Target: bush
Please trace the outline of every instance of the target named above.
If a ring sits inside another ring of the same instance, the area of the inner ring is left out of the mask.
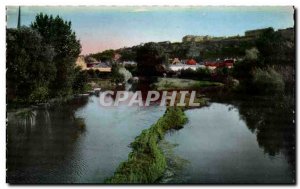
[[[188,69],[184,69],[186,70],[182,69],[180,72],[180,76],[181,78],[185,78],[201,80],[210,80],[211,76],[211,73],[209,69],[207,68],[198,68],[195,70],[194,70],[190,68]]]
[[[83,71],[79,69],[75,69],[75,76],[72,88],[73,89],[73,93],[82,93],[86,91],[86,87],[88,78],[88,73],[85,71]]]
[[[125,68],[132,73],[133,76],[137,76],[137,66],[135,65],[125,65]]]
[[[283,93],[284,89],[284,82],[282,76],[272,68],[268,68],[265,70],[259,68],[255,70],[253,76],[253,86],[257,93],[262,94],[274,94],[274,93],[278,94]]]
[[[33,103],[38,102],[38,103],[41,102],[45,102],[48,98],[48,88],[46,87],[39,87],[35,89],[34,89],[32,93],[31,93],[29,97],[29,101]]]
[[[131,72],[126,69],[127,68],[121,67],[120,67],[118,71],[122,76],[123,74],[124,80],[126,83],[131,77],[132,79],[132,75]]]

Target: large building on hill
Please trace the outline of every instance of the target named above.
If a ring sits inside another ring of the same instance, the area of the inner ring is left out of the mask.
[[[248,30],[246,31],[244,36],[239,36],[221,37],[216,37],[205,35],[207,36],[188,35],[187,35],[182,38],[182,42],[200,42],[215,41],[232,40],[236,39],[235,40],[247,39],[246,40],[254,39],[260,36],[261,34],[271,28],[264,28],[262,29]],[[294,29],[292,26],[291,28],[281,29],[277,30],[283,37],[289,39],[293,39],[294,37]]]
[[[251,37],[255,38],[260,36],[263,32],[267,31],[269,28],[265,28],[261,29],[249,30],[245,32],[245,37]]]

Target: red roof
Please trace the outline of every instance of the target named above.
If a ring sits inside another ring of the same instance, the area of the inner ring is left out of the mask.
[[[197,62],[193,59],[189,59],[186,63],[186,64],[191,65],[196,65]]]
[[[216,67],[218,66],[218,62],[205,62],[205,66],[209,66]]]
[[[222,62],[205,62],[205,66],[216,67],[233,67],[233,65],[234,61],[232,60],[226,60]]]

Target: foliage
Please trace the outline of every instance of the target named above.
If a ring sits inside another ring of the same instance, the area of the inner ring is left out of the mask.
[[[187,78],[201,80],[210,80],[211,74],[210,70],[207,68],[198,68],[195,70],[194,70],[190,68],[188,69],[182,69],[180,72],[180,77],[183,78]]]
[[[122,65],[120,65],[117,63],[113,63],[112,66],[112,73],[111,71],[112,77],[112,82],[117,83],[122,83],[126,80],[125,79],[124,75],[119,72],[119,70],[121,66]]]
[[[257,48],[260,53],[260,58],[264,63],[269,65],[273,64],[277,64],[281,62],[279,61],[284,59],[280,58],[282,57],[284,50],[283,39],[281,35],[277,32],[275,32],[273,28],[269,28],[265,31],[264,31],[262,35],[258,38],[256,42],[256,46]]]
[[[162,176],[166,168],[166,159],[163,153],[158,144],[159,141],[162,140],[165,134],[168,130],[175,129],[181,129],[187,120],[185,115],[181,108],[169,107],[166,111],[163,117],[162,117],[153,125],[148,129],[144,130],[131,144],[133,151],[129,155],[127,161],[122,163],[117,169],[113,177],[110,178],[105,182],[110,183],[153,183]]]
[[[284,82],[282,76],[278,73],[272,68],[271,69],[270,67],[265,70],[259,68],[254,71],[253,83],[254,87],[255,88],[257,93],[264,94],[275,94],[273,93],[279,94],[283,92],[284,90]]]
[[[123,74],[124,80],[126,83],[131,77],[132,79],[132,76],[131,72],[130,72],[124,67],[120,67],[118,71],[122,76]]]
[[[39,102],[45,102],[48,98],[48,88],[46,87],[37,87],[39,88],[35,88],[35,90],[31,93],[29,97],[29,101],[34,103]]]
[[[16,101],[24,103],[45,101],[50,97],[66,96],[72,93],[75,78],[77,73],[75,69],[75,62],[80,52],[81,47],[79,42],[76,38],[75,34],[71,29],[71,22],[67,22],[58,16],[54,17],[42,14],[37,14],[35,21],[31,24],[30,28],[24,27],[17,29],[7,29],[7,36],[6,40],[7,44],[7,94],[9,101]]]
[[[65,96],[71,93],[74,79],[74,72],[75,62],[77,58],[81,51],[81,47],[80,42],[76,38],[75,32],[72,31],[71,26],[71,22],[64,21],[61,17],[57,16],[55,17],[40,13],[36,16],[35,21],[31,24],[31,28],[39,32],[42,37],[42,41],[46,44],[51,45],[54,49],[55,55],[53,59],[57,70],[55,80],[51,84],[51,96]]]
[[[126,65],[124,66],[130,73],[131,71],[132,76],[137,76],[137,66],[135,65]]]
[[[116,52],[112,49],[108,49],[110,50],[105,50],[105,51],[89,55],[91,56],[89,57],[92,57],[99,61],[103,61],[104,62],[108,61],[112,61],[115,53]]]
[[[85,71],[83,71],[79,68],[75,68],[75,76],[72,88],[74,93],[82,93],[86,91],[87,89],[87,84],[86,84],[88,80],[88,73]]]
[[[121,61],[135,61],[136,59],[136,51],[129,49],[122,49],[124,50],[120,50],[119,52],[121,56]]]
[[[220,46],[222,47],[217,48],[213,46],[208,48],[201,53],[203,59],[214,59],[218,58],[237,57],[241,57],[245,55],[245,50],[251,48],[252,45],[253,47],[253,42],[251,41],[239,41],[237,46],[235,42],[224,45]]]
[[[154,76],[161,75],[164,70],[162,65],[164,58],[163,54],[162,49],[158,44],[151,42],[145,44],[139,48],[138,47],[137,54],[137,59],[136,57],[138,73],[139,75],[148,76]]]
[[[214,81],[222,82],[225,83],[232,74],[232,70],[226,67],[219,67],[215,69],[215,73],[213,74],[211,79]]]
[[[253,47],[254,48],[248,49],[245,51],[245,59],[252,61],[254,61],[258,59],[258,56],[259,52],[257,48]]]
[[[157,90],[175,90],[180,89],[182,90],[187,89],[185,90],[194,89],[200,89],[204,87],[215,86],[222,86],[222,83],[207,81],[202,81],[187,79],[169,78],[160,78],[159,77],[158,82],[154,83],[154,88]]]
[[[42,88],[48,88],[51,83],[54,82],[54,76],[57,71],[55,65],[52,60],[53,60],[55,53],[53,48],[49,45],[44,43],[41,35],[36,31],[27,27],[23,27],[19,29],[7,29],[7,35],[6,39],[7,45],[7,88],[8,100],[18,99],[25,101],[29,100],[29,97],[32,93],[32,97]]]

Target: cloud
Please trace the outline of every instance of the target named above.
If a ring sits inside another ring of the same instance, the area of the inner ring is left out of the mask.
[[[144,12],[151,11],[149,9],[144,7],[142,7],[138,8],[133,9],[132,13],[133,12]]]

